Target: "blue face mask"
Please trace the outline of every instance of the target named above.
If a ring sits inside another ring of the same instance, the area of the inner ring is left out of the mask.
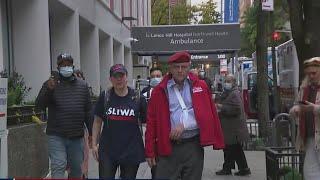
[[[150,86],[153,87],[157,86],[157,85],[161,82],[162,78],[151,78],[150,81]]]
[[[59,68],[59,72],[63,77],[68,78],[72,76],[73,72],[74,71],[72,66],[64,66],[66,67],[61,67]]]
[[[232,83],[225,83],[225,88],[224,86],[225,90],[231,90],[233,86]]]

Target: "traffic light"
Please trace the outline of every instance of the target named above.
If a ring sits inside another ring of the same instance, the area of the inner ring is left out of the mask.
[[[272,37],[273,41],[276,41],[280,40],[281,37],[279,32],[273,32]]]

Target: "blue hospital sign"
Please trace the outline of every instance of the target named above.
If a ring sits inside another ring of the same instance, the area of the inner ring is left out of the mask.
[[[239,22],[239,0],[224,0],[225,4],[224,5],[224,23],[234,23]]]

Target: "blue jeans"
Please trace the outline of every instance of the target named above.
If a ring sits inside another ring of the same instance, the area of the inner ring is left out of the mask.
[[[67,165],[70,169],[69,178],[81,178],[82,174],[81,165],[83,161],[83,149],[84,145],[83,138],[79,138],[71,139],[60,137],[58,136],[48,135],[48,148],[49,156],[51,163],[51,178],[64,178],[65,173]]]

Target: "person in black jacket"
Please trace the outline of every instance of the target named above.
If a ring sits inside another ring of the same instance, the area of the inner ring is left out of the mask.
[[[51,178],[64,178],[67,163],[70,168],[69,178],[81,178],[82,174],[81,165],[83,161],[83,150],[84,142],[83,138],[84,134],[84,123],[88,128],[89,133],[91,136],[91,129],[90,116],[91,104],[90,95],[87,84],[82,80],[75,77],[74,72],[73,59],[71,55],[65,53],[59,55],[57,59],[58,73],[52,75],[43,85],[36,100],[36,105],[44,109],[48,107],[48,119],[46,132],[48,136],[48,148],[51,165]]]
[[[150,69],[150,73],[149,86],[144,88],[141,92],[141,93],[147,100],[151,97],[151,93],[154,87],[160,83],[162,79],[162,72],[160,68],[156,67]]]

